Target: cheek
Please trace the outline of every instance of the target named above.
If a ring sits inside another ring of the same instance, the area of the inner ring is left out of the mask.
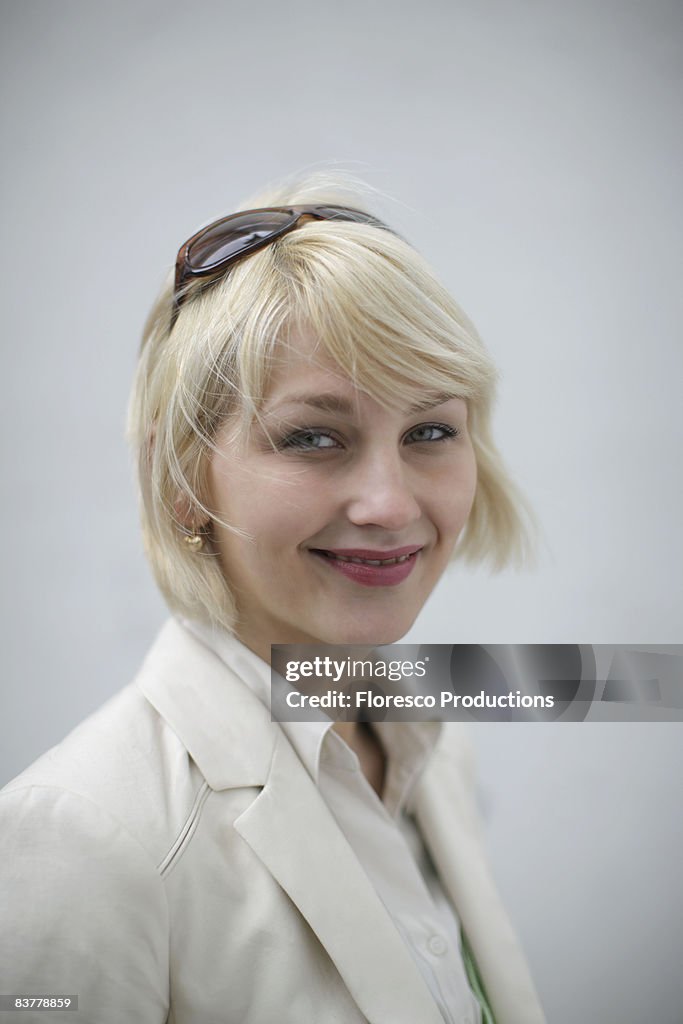
[[[227,523],[258,539],[258,549],[272,548],[303,540],[318,528],[321,520],[329,513],[330,499],[328,491],[317,477],[304,473],[279,472],[267,464],[261,464],[257,470],[236,461],[230,464],[225,458],[210,466],[209,483],[213,510]],[[225,548],[241,548],[238,537],[223,528],[221,532]],[[254,543],[246,540],[251,550],[251,558],[257,554]]]
[[[478,476],[476,463],[473,456],[470,472],[467,479],[466,485],[463,486],[460,499],[463,516],[463,523],[468,518],[472,508],[477,488]]]
[[[438,482],[434,481],[433,502],[434,513],[444,532],[459,532],[463,527],[471,511],[477,487],[477,471],[476,462],[473,454],[465,461],[460,461],[449,473],[442,476]]]

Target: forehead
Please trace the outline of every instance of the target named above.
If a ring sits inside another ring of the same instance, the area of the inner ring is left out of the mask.
[[[311,399],[321,408],[326,407],[331,411],[348,412],[367,396],[387,407],[405,410],[431,406],[457,397],[457,387],[445,392],[443,387],[412,384],[409,389],[404,388],[388,370],[364,375],[358,367],[352,372],[335,359],[311,328],[304,327],[292,328],[287,337],[277,341],[272,351],[261,410],[268,411],[283,404],[305,402]],[[354,362],[352,354],[349,362]]]
[[[310,328],[292,328],[287,337],[277,341],[272,351],[264,396],[264,406],[278,401],[293,389],[304,392],[332,389],[342,391],[353,392],[357,390],[355,382],[339,363],[335,361]]]

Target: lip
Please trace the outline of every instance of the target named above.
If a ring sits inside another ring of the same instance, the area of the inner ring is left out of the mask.
[[[412,572],[422,549],[422,545],[411,545],[393,549],[373,549],[357,548],[309,549],[312,555],[331,570],[358,584],[366,586],[394,586],[406,579]],[[388,564],[369,564],[373,562],[385,562],[392,559],[402,559]],[[347,561],[342,559],[361,559],[364,561]]]

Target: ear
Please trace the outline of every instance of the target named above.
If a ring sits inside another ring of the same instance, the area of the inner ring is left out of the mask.
[[[180,495],[173,504],[174,514],[177,521],[181,526],[189,531],[194,532],[204,529],[210,521],[203,512],[195,506],[187,495]]]

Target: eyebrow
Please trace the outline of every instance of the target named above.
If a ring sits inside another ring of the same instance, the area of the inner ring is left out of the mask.
[[[287,396],[274,407],[293,405],[302,405],[325,412],[346,415],[352,415],[355,410],[355,403],[344,396],[333,393],[317,395],[306,394]],[[408,410],[408,414],[419,413],[438,406],[459,396],[443,393],[429,398],[413,406]]]

